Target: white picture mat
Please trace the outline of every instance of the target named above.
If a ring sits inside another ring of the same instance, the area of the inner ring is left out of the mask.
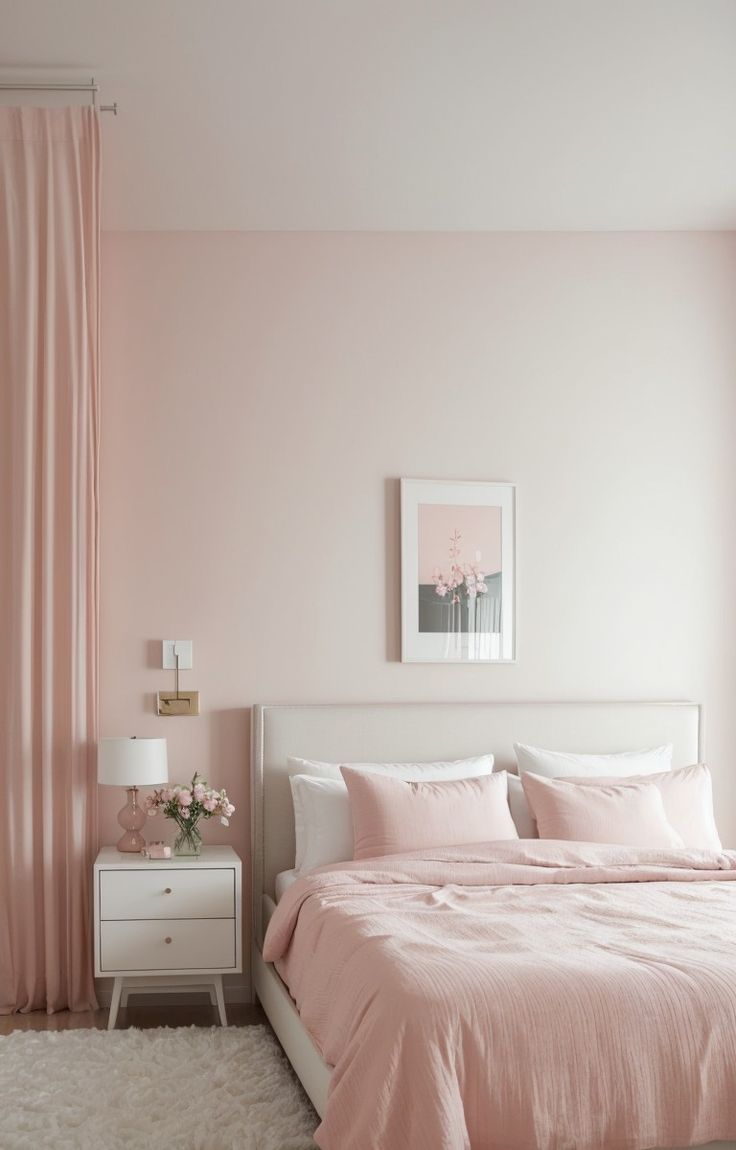
[[[465,663],[514,662],[516,658],[515,625],[515,530],[516,490],[514,484],[479,481],[421,480],[401,478],[401,542],[402,662],[452,662]],[[421,504],[499,507],[501,511],[501,634],[473,640],[467,633],[461,637],[460,652],[451,656],[446,653],[446,637],[440,633],[423,633],[418,631],[419,599],[419,508]]]

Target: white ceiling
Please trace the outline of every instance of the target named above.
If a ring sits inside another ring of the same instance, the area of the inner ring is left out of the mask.
[[[120,115],[104,119],[104,225],[110,229],[214,229],[523,230],[716,229],[736,227],[736,0],[62,0],[0,0],[0,76],[97,76],[104,101],[119,101]]]

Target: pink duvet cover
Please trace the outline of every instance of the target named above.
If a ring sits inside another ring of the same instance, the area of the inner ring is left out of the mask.
[[[277,965],[323,1058],[335,1067],[325,1114],[315,1138],[322,1150],[630,1150],[736,1139],[736,853],[687,850],[647,851],[622,847],[520,840],[333,865],[296,882],[280,901],[265,938],[264,957]]]

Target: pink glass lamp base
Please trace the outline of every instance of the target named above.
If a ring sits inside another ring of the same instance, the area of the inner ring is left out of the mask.
[[[124,833],[116,844],[119,852],[139,853],[146,845],[144,837],[140,832],[147,820],[146,811],[137,803],[138,787],[126,788],[127,802],[118,815],[118,823],[124,828]]]

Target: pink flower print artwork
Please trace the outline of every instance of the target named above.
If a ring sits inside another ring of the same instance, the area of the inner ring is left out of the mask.
[[[419,618],[418,631],[426,632],[464,631],[475,628],[488,629],[488,612],[480,601],[489,597],[489,579],[497,596],[500,585],[501,557],[501,513],[499,507],[486,505],[458,506],[442,504],[419,504],[418,511]]]
[[[401,479],[401,662],[473,663],[514,662],[516,657],[515,586],[515,495],[514,484],[475,480],[423,480]]]
[[[449,569],[449,577],[445,578],[440,568],[434,568],[433,579],[435,586],[435,592],[439,597],[444,597],[449,589],[454,592],[451,602],[458,605],[464,599],[475,599],[478,594],[487,590],[484,580],[485,576],[484,571],[475,563],[466,563],[462,565],[451,562]],[[461,533],[455,528],[449,540],[448,557],[451,561],[460,556]]]

